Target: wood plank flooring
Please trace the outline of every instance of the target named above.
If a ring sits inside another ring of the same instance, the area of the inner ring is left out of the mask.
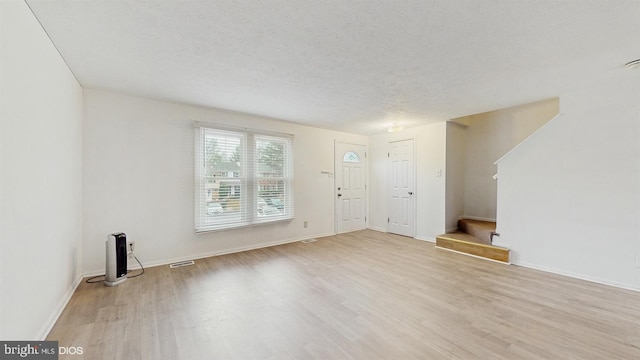
[[[433,244],[403,237],[367,230],[322,238],[310,243],[296,243],[199,260],[192,266],[173,269],[164,266],[147,269],[145,274],[112,288],[97,284],[81,284],[47,339],[58,340],[61,346],[82,346],[84,354],[59,358],[66,359],[252,359],[640,359],[640,293],[592,283],[515,266],[504,265],[436,249]]]

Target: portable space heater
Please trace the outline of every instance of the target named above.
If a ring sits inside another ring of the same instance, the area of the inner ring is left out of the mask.
[[[106,263],[105,280],[104,282],[105,286],[115,286],[127,280],[127,242],[125,233],[115,233],[107,236],[106,247]]]

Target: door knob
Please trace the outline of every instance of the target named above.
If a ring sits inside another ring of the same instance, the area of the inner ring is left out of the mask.
[[[341,194],[337,194],[338,197],[341,197],[343,195]]]
[[[413,192],[408,192],[409,195],[413,195]]]

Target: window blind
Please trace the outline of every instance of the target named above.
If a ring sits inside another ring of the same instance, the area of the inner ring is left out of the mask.
[[[244,129],[236,131],[225,128],[196,127],[195,168],[195,228],[198,232],[233,228],[250,225],[292,219],[294,214],[292,189],[293,185],[292,138],[288,136],[266,135],[249,131]]]

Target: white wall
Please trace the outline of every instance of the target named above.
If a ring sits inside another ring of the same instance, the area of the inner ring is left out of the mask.
[[[558,99],[556,98],[469,116],[453,120],[469,124],[465,131],[465,167],[464,212],[457,215],[491,219],[496,219],[496,208],[497,186],[496,182],[492,177],[498,170],[493,163],[547,122],[557,114],[559,109]]]
[[[0,340],[40,339],[46,334],[80,280],[81,231],[82,143],[82,90],[72,74],[25,3],[19,0],[2,0],[0,4],[1,63],[0,84],[1,151],[0,300]]]
[[[640,290],[640,224],[640,72],[622,68],[614,71],[608,80],[560,96],[562,115],[546,125],[532,137],[499,162],[498,215],[499,244],[511,247],[513,263],[610,284]]]
[[[388,160],[387,153],[391,150],[388,143],[394,137],[391,135],[383,134],[369,137],[369,155],[368,159],[369,171],[369,208],[368,227],[375,230],[384,232],[388,231],[389,201],[387,197],[388,191],[386,187],[388,183]],[[406,138],[398,138],[397,140],[408,139]]]
[[[407,129],[399,133],[387,133],[376,135],[370,137],[370,189],[369,193],[371,208],[368,227],[381,231],[388,231],[387,217],[389,217],[388,162],[389,142],[407,139],[414,139],[416,172],[416,233],[415,238],[425,240],[435,241],[435,236],[445,232],[445,159],[446,123],[442,122],[435,124]],[[442,176],[436,176],[439,169]]]
[[[333,171],[334,153],[334,140],[356,143],[367,145],[368,137],[307,127],[269,119],[223,111],[128,96],[100,90],[85,90],[84,163],[84,216],[83,233],[84,243],[83,270],[87,273],[104,273],[104,244],[107,234],[119,231],[127,233],[129,239],[136,241],[138,258],[148,265],[257,247],[326,235],[334,233],[334,180],[320,171]],[[294,134],[295,221],[225,231],[195,234],[193,220],[193,159],[194,137],[192,124],[194,120]],[[303,221],[308,221],[308,228],[303,227]]]
[[[446,127],[446,231],[449,232],[457,229],[457,223],[460,216],[464,215],[465,207],[465,182],[466,135],[466,131],[467,125],[460,124],[455,122],[447,122]]]

